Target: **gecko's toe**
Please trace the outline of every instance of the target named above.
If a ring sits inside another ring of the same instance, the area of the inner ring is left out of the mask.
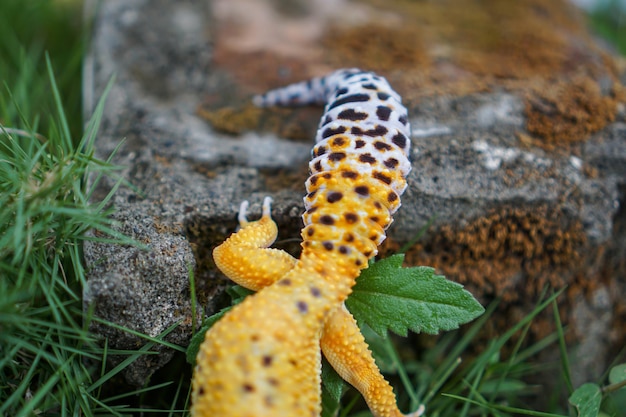
[[[406,415],[404,416],[407,417],[425,417],[425,406],[422,404],[420,404],[417,410],[413,412]]]
[[[245,227],[248,223],[247,216],[247,210],[249,206],[249,202],[247,200],[243,200],[241,204],[238,216],[238,220],[241,228]]]
[[[265,217],[271,218],[271,204],[273,201],[272,197],[266,196],[263,202],[262,211],[262,216]]]

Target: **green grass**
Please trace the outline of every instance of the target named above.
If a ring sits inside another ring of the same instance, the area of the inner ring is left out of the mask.
[[[94,409],[96,396],[90,380],[96,374],[86,364],[86,359],[97,364],[105,354],[87,330],[89,319],[82,314],[81,291],[86,279],[81,259],[81,242],[87,239],[99,240],[88,235],[87,231],[96,230],[115,241],[129,241],[113,230],[104,210],[107,201],[93,204],[88,201],[92,190],[85,187],[85,178],[90,175],[110,174],[116,168],[94,158],[94,142],[103,107],[101,102],[79,141],[73,140],[54,79],[51,62],[46,61],[50,81],[46,90],[58,111],[46,117],[47,135],[37,134],[38,117],[25,114],[8,89],[3,95],[5,106],[0,117],[0,228],[0,357],[0,416],[52,415],[57,412],[79,415],[81,411]]]
[[[18,108],[27,117],[42,117],[37,126],[39,132],[47,132],[50,119],[42,116],[56,114],[56,104],[51,96],[49,82],[43,57],[45,52],[49,53],[53,65],[57,70],[55,75],[64,108],[68,115],[67,121],[73,138],[80,138],[83,128],[81,113],[81,69],[86,37],[81,18],[82,14],[81,1],[23,0],[1,0],[0,5],[0,77],[2,94],[0,98],[0,110],[5,123],[19,120]],[[10,88],[12,100],[8,100],[6,87]]]
[[[0,88],[0,416],[63,415],[91,415],[107,406],[100,403],[96,382],[100,373],[95,367],[107,353],[87,330],[90,318],[82,313],[82,289],[86,280],[82,262],[82,241],[92,238],[86,233],[93,228],[115,241],[130,242],[112,230],[105,209],[106,201],[94,204],[88,201],[93,188],[86,188],[86,176],[112,174],[116,168],[94,158],[94,142],[103,107],[101,102],[84,130],[80,114],[80,63],[82,47],[76,39],[78,27],[70,14],[60,14],[59,9],[49,1],[30,2],[3,0],[0,9],[0,71],[4,83]],[[48,49],[59,53],[48,61],[44,52]]]
[[[89,321],[98,319],[82,311],[82,289],[86,281],[82,260],[82,241],[96,238],[86,232],[92,228],[101,231],[98,235],[129,244],[128,240],[116,234],[106,216],[105,203],[90,203],[86,175],[115,175],[115,167],[94,157],[94,142],[102,109],[101,105],[84,129],[81,114],[81,83],[80,68],[84,45],[80,3],[43,0],[0,0],[0,8],[0,156],[0,416],[186,415],[189,390],[189,373],[181,373],[182,354],[178,363],[158,374],[150,385],[140,389],[114,389],[124,368],[141,355],[148,355],[155,344],[164,344],[165,333],[155,338],[142,335],[147,343],[137,350],[120,352],[108,348],[105,340],[97,340],[88,330]],[[531,314],[477,354],[468,351],[471,341],[493,312],[495,305],[461,334],[454,332],[444,335],[418,359],[401,358],[390,339],[364,330],[380,365],[396,384],[401,406],[407,411],[425,403],[428,417],[451,416],[574,415],[574,409],[556,397],[545,411],[529,411],[525,403],[543,388],[524,382],[540,370],[531,362],[548,346],[559,345],[562,361],[552,364],[556,381],[569,394],[574,393],[565,346],[564,329],[560,326],[554,296],[542,300]],[[624,383],[615,367],[602,381],[579,388],[579,398],[601,395],[600,404],[606,415],[620,416],[626,405]],[[365,416],[359,396],[326,371],[325,385],[332,391],[326,407],[341,403],[340,415]],[[526,337],[534,316],[552,307],[557,331],[548,338],[529,344]],[[111,369],[102,365],[112,353],[125,358]],[[624,41],[624,24],[610,24]],[[504,345],[511,354],[503,356]]]
[[[598,7],[590,13],[589,20],[594,31],[614,45],[616,49],[623,55],[626,55],[626,4],[621,0],[609,0],[600,2]],[[620,1],[623,5],[620,6]]]

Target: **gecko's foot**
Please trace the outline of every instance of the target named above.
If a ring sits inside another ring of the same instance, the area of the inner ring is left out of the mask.
[[[249,206],[249,202],[247,200],[243,200],[240,206],[238,217],[238,221],[241,228],[243,228],[248,225],[249,222],[247,218],[247,211]],[[262,212],[262,219],[265,218],[271,219],[271,204],[273,201],[271,197],[267,196],[263,201]]]

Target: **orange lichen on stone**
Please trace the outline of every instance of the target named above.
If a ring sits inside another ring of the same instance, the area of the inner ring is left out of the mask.
[[[476,21],[466,20],[457,27],[456,36],[455,60],[461,66],[476,74],[492,75],[498,78],[523,78],[531,76],[544,76],[563,71],[571,53],[570,44],[570,31],[574,31],[577,35],[581,35],[582,22],[573,20],[574,16],[564,16],[564,12],[569,9],[559,1],[546,2],[540,1],[519,1],[515,2],[495,0],[485,2],[465,1],[474,5],[471,9],[475,14]]]
[[[610,91],[603,92],[601,86],[589,77],[580,77],[575,79],[558,82],[542,83],[541,87],[536,87],[531,95],[527,97],[525,105],[526,127],[530,133],[541,138],[549,144],[560,145],[584,140],[591,134],[598,131],[614,120],[618,109],[617,89],[622,88],[618,85],[611,87]]]
[[[391,71],[401,69],[407,69],[422,68],[428,64],[429,58],[420,38],[420,32],[417,28],[409,26],[391,27],[378,24],[367,24],[367,25],[344,28],[332,28],[321,40],[323,46],[330,52],[326,58],[331,66],[341,66],[348,62],[350,66],[363,67],[378,71]]]
[[[368,3],[385,10],[393,10],[405,19],[401,27],[420,32],[417,38],[428,48],[423,51],[429,55],[424,61],[448,61],[476,75],[500,78],[522,78],[554,75],[583,64],[595,64],[590,58],[592,54],[585,53],[585,49],[597,50],[587,37],[584,22],[580,14],[564,0],[551,1],[529,0],[512,2],[507,0],[463,0],[430,2],[369,0]],[[435,72],[439,69],[435,66],[426,70]],[[370,38],[363,38],[363,43],[367,43]]]
[[[249,105],[241,108],[227,107],[219,108],[215,110],[211,110],[203,107],[198,108],[197,113],[212,124],[213,128],[221,132],[232,134],[238,134],[255,129],[260,124],[260,117],[263,111],[255,106]]]
[[[316,2],[308,3],[296,13],[287,13],[278,5],[265,2],[254,3],[254,7],[264,11],[255,19],[248,16],[235,19],[234,10],[249,10],[251,4],[244,0],[222,4],[228,10],[226,22],[218,23],[214,62],[234,78],[244,97],[267,88],[306,78],[339,67],[355,66],[379,71],[397,86],[410,106],[427,95],[465,95],[499,88],[526,98],[527,129],[535,145],[553,147],[583,140],[612,121],[616,113],[616,104],[626,98],[618,77],[619,69],[614,59],[601,50],[589,36],[581,13],[565,0],[544,1],[540,0],[459,0],[451,1],[367,0],[337,3],[335,13],[330,13]],[[201,113],[219,130],[235,134],[256,129],[258,113],[251,114],[248,107],[235,110],[203,105]],[[303,128],[304,119],[295,112],[277,119],[265,113],[260,118],[269,118],[263,130],[271,130],[284,137],[303,139],[313,128]],[[284,38],[288,27],[290,32],[289,42],[276,41]],[[599,83],[612,84],[608,92]]]
[[[582,265],[578,249],[583,247],[586,240],[582,225],[565,219],[561,213],[550,212],[544,207],[526,209],[516,208],[504,208],[472,221],[465,228],[457,229],[444,224],[428,242],[417,244],[407,252],[407,263],[413,265],[432,265],[449,278],[479,289],[478,293],[501,297],[506,301],[514,301],[521,297],[533,297],[540,293],[547,283],[554,288],[563,287],[576,269]]]
[[[319,113],[319,109],[308,111],[300,109],[280,108],[270,110],[258,108],[249,103],[239,107],[235,106],[220,107],[208,104],[201,104],[197,110],[198,115],[207,120],[215,130],[229,134],[238,135],[250,131],[271,131],[282,137],[308,142],[316,130],[315,116],[310,113]]]

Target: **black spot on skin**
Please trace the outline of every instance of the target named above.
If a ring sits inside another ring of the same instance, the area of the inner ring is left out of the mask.
[[[377,97],[382,101],[386,101],[390,96],[389,94],[380,92],[378,94],[377,92]]]
[[[397,159],[393,158],[390,158],[384,162],[384,165],[389,168],[391,169],[395,169],[398,166],[399,162]]]
[[[324,248],[329,251],[332,251],[334,247],[333,243],[329,241],[324,241],[323,244]]]
[[[376,113],[379,119],[384,121],[388,121],[392,110],[389,107],[385,106],[378,106],[377,109]]]
[[[314,206],[310,208],[306,211],[307,214],[311,214],[315,212],[316,210],[317,212],[318,207],[316,206]]]
[[[333,176],[329,173],[324,173],[322,176],[323,178],[327,180],[331,178]]]
[[[289,278],[284,278],[286,279],[279,280],[277,284],[283,286],[289,286],[293,283],[292,282]]]
[[[371,235],[369,238],[371,241],[376,242],[378,241],[378,235],[374,234],[375,235]]]
[[[339,97],[339,96],[344,94],[348,92],[348,89],[346,88],[342,88],[338,90],[337,91],[335,95],[335,97]]]
[[[373,84],[369,83],[367,84],[363,84],[362,87],[366,89],[373,90],[377,90],[378,88]]]
[[[343,120],[357,121],[361,121],[367,119],[368,115],[368,113],[362,112],[357,112],[353,109],[347,109],[342,111],[338,114],[337,118]]]
[[[275,387],[279,385],[280,384],[278,380],[277,379],[273,377],[269,377],[267,380],[268,384]]]
[[[256,342],[260,340],[260,336],[257,334],[253,334],[252,336],[251,334],[251,338],[250,336],[251,341]]]
[[[370,100],[370,96],[368,94],[359,93],[355,94],[352,94],[336,100],[329,105],[327,112],[337,107],[347,103],[360,102],[366,102]]]
[[[198,391],[198,395],[201,396],[205,394],[205,391],[203,386],[200,386]]]
[[[334,203],[339,201],[343,198],[343,194],[340,192],[332,192],[327,195],[327,201],[330,203]]]
[[[312,237],[315,232],[313,227],[309,227],[308,229],[307,227],[307,235]]]
[[[357,222],[359,218],[357,214],[355,213],[344,213],[344,217],[347,223],[352,224],[356,223]]]
[[[393,135],[392,142],[395,144],[399,147],[403,149],[405,148],[407,140],[405,136],[401,133],[397,133],[394,137]]]
[[[321,224],[328,225],[333,225],[335,221],[334,220],[332,216],[328,215],[324,215],[320,217],[319,221]]]
[[[312,185],[316,185],[319,179],[320,178],[316,175],[314,175],[310,177],[309,180],[311,184]]]
[[[329,115],[326,115],[326,116],[322,125],[323,126],[324,126],[332,122],[333,122],[333,118]]]
[[[374,157],[369,153],[367,153],[359,155],[359,161],[365,163],[373,164],[376,162],[376,158]]]
[[[375,172],[371,175],[375,178],[386,184],[391,184],[392,180],[392,178],[385,174],[380,172]]]
[[[344,236],[344,240],[347,242],[353,242],[354,240],[354,235],[353,235],[350,233],[349,233]]]
[[[322,166],[321,161],[317,161],[314,165],[314,169],[317,173],[318,172],[322,171]]]
[[[389,130],[385,127],[380,125],[376,125],[374,129],[366,130],[368,131],[363,132],[363,134],[371,137],[376,137],[385,135],[388,131]]]
[[[248,383],[244,383],[242,387],[244,392],[249,393],[251,393],[255,391],[255,387],[252,384]]]
[[[356,193],[362,196],[366,196],[365,197],[369,196],[369,189],[367,186],[363,185],[364,186],[358,186],[354,189]]]
[[[367,257],[368,259],[372,254],[372,252],[370,251],[367,251],[363,252],[363,255]]]
[[[328,155],[328,159],[331,161],[340,161],[346,158],[346,153],[342,152],[334,152]]]
[[[407,116],[408,115],[401,115],[398,119],[398,121],[404,125],[406,125],[408,121]]]
[[[396,202],[394,201],[398,200],[398,195],[393,191],[392,191],[388,194],[387,201],[391,203]]]
[[[340,174],[345,178],[355,179],[358,177],[358,173],[351,171],[344,171]]]
[[[288,361],[292,366],[297,367],[298,363],[295,359],[289,359]]]
[[[339,126],[338,128],[334,129],[330,128],[330,127],[324,130],[322,134],[322,138],[325,139],[334,135],[344,133],[347,129],[347,127],[343,126]]]
[[[380,141],[376,141],[374,144],[374,147],[379,150],[389,150],[393,148],[388,144],[384,142]]]
[[[315,190],[307,194],[307,199],[312,199],[315,195],[317,192],[317,190]]]
[[[355,149],[358,149],[364,147],[366,144],[366,142],[360,139],[359,139],[355,141]]]
[[[344,77],[346,80],[353,77],[359,76],[366,73],[367,72],[360,70],[355,71],[357,72],[351,72],[347,73]],[[351,69],[350,71],[352,71]]]
[[[274,358],[270,355],[264,355],[262,358],[262,364],[264,367],[268,367],[272,365],[273,359]]]
[[[372,216],[371,215],[370,220],[376,223],[380,222],[379,221],[379,218],[376,216]]]
[[[308,312],[308,305],[306,302],[302,301],[298,301],[296,304],[296,306],[297,308],[300,313],[304,314]]]
[[[296,307],[297,307],[299,312],[303,314],[304,314],[308,313],[309,309],[309,305],[303,301],[299,301],[296,303]]]
[[[364,132],[360,127],[356,126],[355,126],[351,128],[350,133],[356,136],[360,136],[364,134]]]
[[[310,289],[311,293],[315,298],[319,298],[321,296],[321,292],[319,288],[315,287],[311,287]]]
[[[323,146],[317,146],[315,150],[315,156],[320,156],[326,153],[326,148]]]
[[[345,246],[342,245],[338,247],[338,251],[342,254],[344,254],[344,255],[349,253],[349,248]]]
[[[357,259],[355,262],[356,267],[357,266],[361,266],[362,264],[361,260]]]
[[[339,147],[343,146],[346,143],[346,139],[343,137],[337,137],[332,140],[332,146]]]

